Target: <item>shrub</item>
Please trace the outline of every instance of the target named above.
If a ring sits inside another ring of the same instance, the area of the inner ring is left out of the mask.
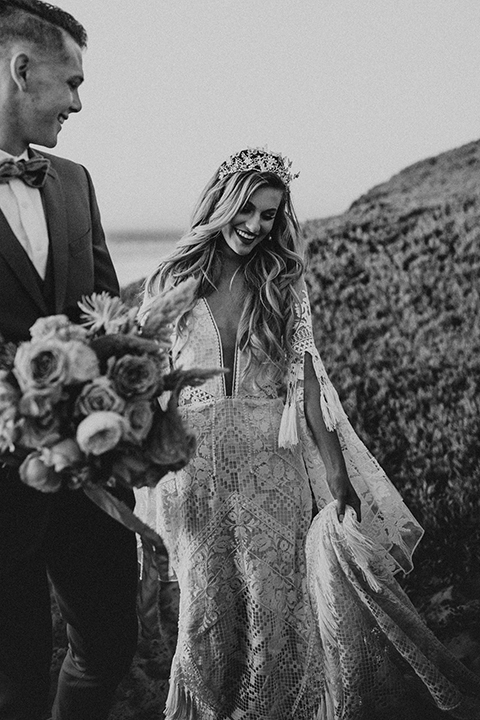
[[[480,376],[480,210],[479,143],[472,144],[412,167],[363,197],[342,217],[307,223],[304,228],[308,246],[309,269],[308,276],[317,344],[354,427],[386,471],[427,532],[416,556],[416,571],[408,581],[413,591],[463,581],[478,568],[478,549],[480,538],[480,462],[480,399],[478,391]]]

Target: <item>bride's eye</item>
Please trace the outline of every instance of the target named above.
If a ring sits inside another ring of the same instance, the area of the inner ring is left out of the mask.
[[[252,207],[251,203],[247,202],[239,211],[239,213],[244,214],[251,212],[252,208]]]

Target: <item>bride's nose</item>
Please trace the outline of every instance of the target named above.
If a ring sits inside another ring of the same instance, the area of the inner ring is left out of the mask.
[[[246,226],[251,233],[254,234],[258,234],[260,230],[261,225],[260,222],[260,216],[257,212],[250,217],[246,223]]]

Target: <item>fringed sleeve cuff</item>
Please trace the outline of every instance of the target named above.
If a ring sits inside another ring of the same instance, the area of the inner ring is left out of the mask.
[[[297,408],[298,382],[303,373],[303,368],[301,362],[297,361],[290,366],[287,390],[287,395],[279,429],[278,444],[279,447],[288,449],[297,445],[299,439],[297,425]]]
[[[290,449],[298,444],[298,439],[296,403],[292,402],[290,403],[286,403],[283,412],[279,431],[278,442],[279,447]]]
[[[305,353],[309,353],[312,358],[313,365],[320,389],[320,403],[322,413],[327,430],[332,431],[336,429],[340,419],[346,417],[336,391],[328,377],[326,371],[315,344],[312,328],[310,307],[306,288],[303,284],[298,293],[299,302],[296,306],[296,323],[293,335],[293,356],[290,361],[287,384],[287,395],[280,426],[278,441],[279,447],[290,448],[298,444],[297,415],[297,407],[302,395],[301,390],[304,378],[304,363]]]
[[[336,429],[341,416],[345,414],[337,392],[328,377],[322,361],[316,348],[312,353],[312,359],[315,372],[320,387],[321,401],[321,408],[323,417],[327,430],[332,431]]]

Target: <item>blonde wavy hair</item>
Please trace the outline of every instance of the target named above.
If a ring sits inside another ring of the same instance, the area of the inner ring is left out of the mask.
[[[239,324],[238,339],[240,349],[247,353],[246,373],[251,368],[253,359],[260,363],[273,363],[276,369],[276,381],[282,383],[285,378],[287,359],[292,351],[292,337],[296,296],[295,287],[304,270],[303,253],[299,224],[292,204],[289,190],[276,174],[252,170],[239,172],[221,179],[217,171],[202,192],[192,215],[190,230],[178,241],[174,250],[146,280],[144,294],[146,299],[155,295],[161,290],[193,276],[198,282],[194,303],[201,297],[206,297],[214,291],[222,269],[221,254],[217,249],[217,240],[221,238],[221,231],[243,207],[255,191],[264,187],[280,189],[283,194],[270,235],[254,248],[243,265],[247,296]],[[180,333],[185,330],[193,305],[185,311],[178,323]]]

